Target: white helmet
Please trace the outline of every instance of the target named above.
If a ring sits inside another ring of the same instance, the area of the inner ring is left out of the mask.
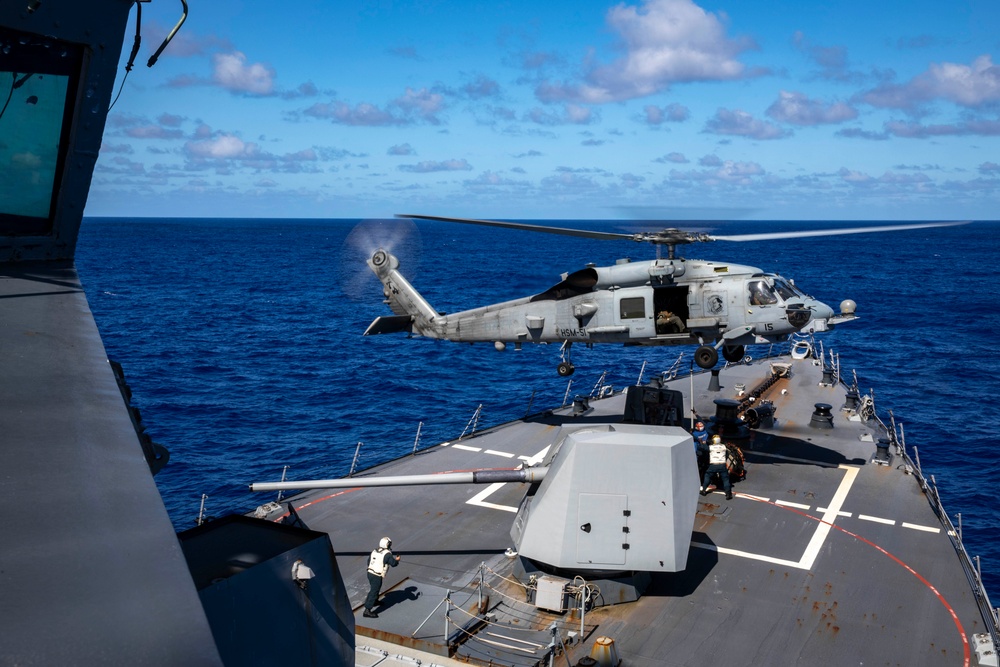
[[[383,549],[387,549],[391,548],[392,543],[390,537],[382,537],[379,543],[379,548]]]

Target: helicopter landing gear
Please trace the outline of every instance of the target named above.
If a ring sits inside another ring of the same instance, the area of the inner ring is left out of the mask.
[[[745,353],[745,346],[741,345],[731,346],[727,345],[722,347],[722,355],[725,360],[731,363],[739,362],[743,357]]]
[[[560,349],[560,354],[562,361],[558,364],[557,369],[558,374],[562,377],[566,377],[573,374],[575,370],[575,366],[572,363],[570,357],[570,351],[572,343],[569,341],[564,341]]]
[[[711,369],[717,364],[719,356],[718,352],[714,347],[707,345],[702,345],[697,348],[694,354],[695,363],[700,367],[704,369]]]

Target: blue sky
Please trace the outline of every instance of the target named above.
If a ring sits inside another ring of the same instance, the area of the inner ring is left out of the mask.
[[[244,0],[191,0],[189,19],[152,69],[144,64],[179,16],[180,4],[158,0],[143,6],[143,48],[109,119],[86,214],[94,216],[299,217],[363,218],[412,213],[493,218],[836,219],[997,219],[1000,215],[1000,3],[992,0],[841,2],[647,0],[642,2],[355,1],[278,3]]]

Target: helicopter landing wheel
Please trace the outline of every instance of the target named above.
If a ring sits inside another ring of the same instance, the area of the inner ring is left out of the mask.
[[[558,364],[557,369],[558,374],[562,377],[566,377],[572,375],[575,370],[575,366],[568,362],[562,362]]]
[[[694,357],[695,363],[700,367],[704,369],[711,369],[717,364],[719,355],[717,350],[713,347],[706,345],[702,345],[695,350]]]
[[[722,355],[726,361],[733,363],[741,361],[745,353],[745,345],[727,346],[723,346]]]

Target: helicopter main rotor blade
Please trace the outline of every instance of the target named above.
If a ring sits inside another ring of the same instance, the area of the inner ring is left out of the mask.
[[[458,218],[425,215],[397,214],[396,217],[467,224],[508,228],[562,235],[605,240],[631,240],[638,241],[645,240],[634,234],[618,233],[536,225],[521,223],[501,221]]]
[[[711,235],[713,240],[739,242],[811,237],[852,234],[875,232],[885,232],[927,228],[955,226],[968,224],[968,221],[928,223],[840,229],[833,229],[768,233],[722,236]]]

